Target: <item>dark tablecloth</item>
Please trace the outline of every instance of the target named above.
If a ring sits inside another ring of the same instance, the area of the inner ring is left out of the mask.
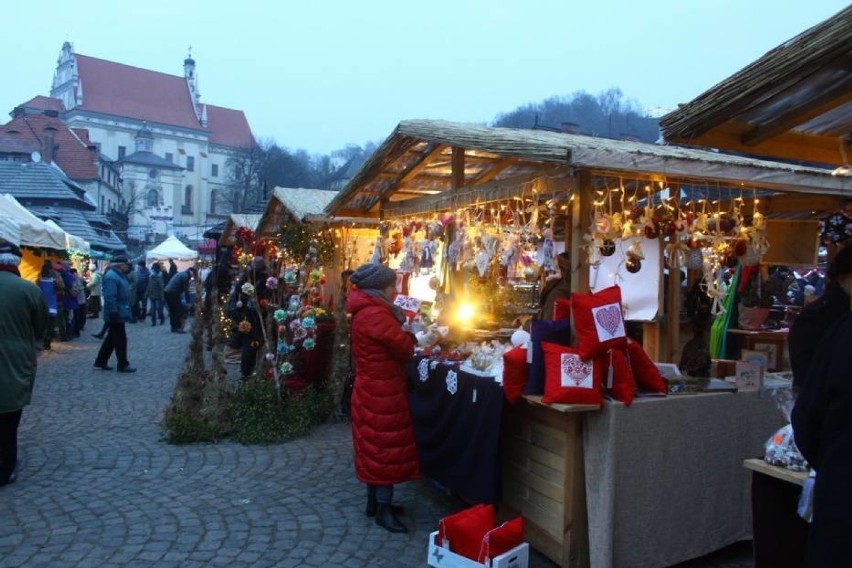
[[[438,364],[422,357],[415,357],[409,364],[407,371],[410,392],[409,397],[422,473],[466,500],[479,503],[497,503],[501,497],[501,466],[499,451],[499,439],[503,400],[502,386],[491,378],[478,376],[459,370],[458,364]]]

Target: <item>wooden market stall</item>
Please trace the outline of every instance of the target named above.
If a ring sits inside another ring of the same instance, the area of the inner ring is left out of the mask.
[[[335,256],[325,272],[329,282],[325,287],[324,304],[332,300],[340,286],[341,272],[355,269],[359,265],[367,261],[376,237],[377,220],[340,216],[332,219],[325,215],[325,209],[336,196],[337,191],[308,188],[291,188],[275,187],[267,205],[256,226],[257,240],[262,241],[275,241],[281,237],[282,227],[291,224],[310,226],[313,231],[327,231],[332,234],[335,242]]]
[[[261,219],[261,215],[257,214],[239,213],[232,213],[226,221],[218,240],[219,247],[233,247],[236,243],[235,237],[237,229],[246,228],[255,231]]]
[[[704,554],[747,536],[750,530],[746,502],[747,478],[738,465],[758,453],[767,433],[780,426],[781,416],[755,392],[649,399],[628,408],[610,404],[602,411],[543,404],[533,396],[507,409],[505,423],[514,425],[502,441],[503,506],[524,514],[529,542],[562,566],[671,564]],[[571,290],[586,292],[613,274],[589,270],[588,258],[597,256],[597,219],[614,220],[613,211],[626,216],[648,208],[688,208],[718,220],[734,212],[741,216],[746,200],[750,217],[759,215],[758,204],[791,194],[809,198],[849,196],[849,181],[821,168],[774,162],[701,150],[548,132],[488,127],[431,120],[404,120],[326,208],[327,216],[364,217],[408,224],[454,215],[482,223],[508,223],[532,223],[541,234],[547,230],[571,257]],[[643,346],[656,362],[677,362],[680,348],[678,318],[681,292],[678,280],[663,278],[665,256],[672,271],[681,269],[676,246],[679,230],[672,230],[668,241],[654,229],[642,243],[647,249],[660,248],[639,274],[653,275],[650,286],[617,271],[623,290],[651,296],[649,311],[643,317]],[[618,511],[636,511],[653,503],[666,503],[684,514],[647,522],[641,515],[621,516]],[[716,446],[700,437],[715,425],[730,429]],[[680,462],[698,469],[698,477],[677,475]],[[468,433],[469,444],[494,433],[482,429]],[[654,468],[667,468],[666,483],[656,483]],[[630,478],[630,492],[618,492],[618,483]],[[453,293],[452,276],[449,272],[441,285]],[[660,423],[667,415],[690,425]],[[706,499],[706,487],[719,489],[713,500]],[[620,556],[630,544],[635,561]],[[641,224],[630,239],[643,239]],[[736,469],[726,466],[733,457]],[[700,424],[690,417],[702,416]]]

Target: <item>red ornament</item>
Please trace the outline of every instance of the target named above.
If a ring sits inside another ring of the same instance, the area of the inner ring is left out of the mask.
[[[324,275],[320,277],[319,282],[321,285],[325,285],[327,282],[327,277]]]

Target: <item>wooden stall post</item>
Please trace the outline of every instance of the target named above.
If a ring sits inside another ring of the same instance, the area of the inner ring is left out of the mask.
[[[589,269],[585,261],[586,252],[584,248],[584,241],[583,236],[588,232],[591,221],[592,199],[591,177],[588,171],[581,171],[577,176],[578,180],[577,187],[571,210],[572,214],[570,244],[572,270],[571,287],[572,292],[580,292],[587,293],[589,289]]]

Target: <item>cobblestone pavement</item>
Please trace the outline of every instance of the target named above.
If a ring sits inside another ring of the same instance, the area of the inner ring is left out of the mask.
[[[278,445],[246,446],[228,441],[216,444],[176,446],[162,442],[158,425],[185,357],[189,336],[168,333],[168,326],[128,325],[130,362],[139,371],[131,375],[92,369],[99,341],[90,336],[101,323],[90,319],[82,337],[41,354],[33,404],[25,409],[19,435],[19,481],[0,489],[0,567],[190,567],[223,566],[426,567],[426,539],[441,517],[464,506],[457,500],[424,481],[398,486],[396,500],[407,507],[404,519],[411,533],[392,536],[364,516],[365,489],[354,478],[349,427],[344,424],[325,424],[305,438]],[[728,553],[708,563],[689,564],[689,568],[750,566],[741,553]],[[536,568],[554,567],[546,558],[534,553],[529,566]]]

